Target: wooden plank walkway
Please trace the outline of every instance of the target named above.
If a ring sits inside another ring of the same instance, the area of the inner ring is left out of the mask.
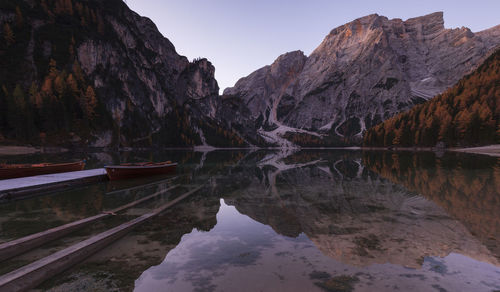
[[[28,197],[34,193],[39,194],[57,190],[61,190],[81,185],[95,182],[105,180],[107,179],[104,167],[99,169],[95,169],[71,172],[51,174],[20,178],[0,180],[0,200],[5,200],[18,199]]]
[[[153,185],[157,185],[161,183],[168,183],[180,178],[183,177],[187,176],[187,174],[181,174],[183,175],[178,175],[174,177],[169,177],[169,178],[151,182],[151,183],[144,184],[131,187],[127,188],[114,190],[106,193],[105,195],[109,195],[119,193],[128,192],[133,191],[138,189],[142,189]]]
[[[0,291],[24,291],[37,286],[46,280],[89,257],[91,255],[123,236],[134,228],[162,212],[192,194],[200,190],[205,185],[201,185],[164,205],[155,209],[151,212],[113,228],[67,248],[11,272],[4,275],[0,276]]]
[[[99,214],[66,224],[20,238],[0,244],[0,262],[30,250],[43,244],[61,237],[86,226],[92,223],[120,212],[156,197],[180,186],[179,185],[175,185],[159,191],[130,203],[116,208],[112,210],[106,211]]]

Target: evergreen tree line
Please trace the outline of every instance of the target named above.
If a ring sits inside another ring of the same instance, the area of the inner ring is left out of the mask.
[[[58,70],[55,60],[50,60],[49,69],[41,84],[33,82],[29,88],[25,88],[20,84],[16,84],[14,88],[9,88],[5,85],[1,85],[0,96],[0,127],[3,138],[33,143],[41,143],[48,136],[62,138],[72,132],[82,133],[87,135],[97,120],[98,114],[98,101],[93,87],[87,84],[79,64],[76,60],[70,72]]]
[[[184,106],[177,104],[174,100],[173,105],[173,111],[165,117],[163,126],[159,134],[155,138],[152,144],[157,144],[170,147],[189,147],[203,144],[200,137],[200,131],[204,134],[207,144],[217,147],[242,147],[247,145],[245,141],[234,131],[215,121],[208,119],[208,120],[192,118],[192,112]]]
[[[13,141],[39,144],[48,141],[51,145],[72,139],[75,133],[85,141],[93,130],[103,128],[103,121],[110,117],[98,101],[94,88],[87,82],[76,56],[77,45],[81,40],[75,38],[87,30],[96,32],[101,38],[106,30],[103,18],[97,9],[90,7],[96,3],[76,0],[38,0],[33,2],[32,7],[16,0],[7,0],[0,5],[1,10],[14,12],[16,17],[1,24],[0,53],[4,57],[0,61],[1,68],[0,73],[0,141],[5,139]],[[32,70],[31,64],[25,63],[29,39],[34,39],[34,52],[32,57],[37,71],[33,74],[27,74],[26,70]],[[37,29],[34,37],[31,21],[33,17],[47,22]],[[51,55],[47,57],[40,54],[43,44],[50,43]]]
[[[49,17],[53,21],[56,16],[65,16],[78,17],[80,20],[80,25],[83,27],[87,26],[90,24],[97,25],[97,30],[100,34],[104,34],[105,28],[104,20],[100,13],[97,12],[97,10],[90,8],[86,3],[86,1],[72,0],[40,0],[40,5],[43,10]]]
[[[454,86],[445,92],[422,104],[416,106],[404,113],[399,114],[368,130],[364,136],[364,146],[382,147],[387,146],[435,146],[438,142],[442,142],[447,146],[470,146],[500,143],[500,50],[496,50],[477,70],[463,78]]]

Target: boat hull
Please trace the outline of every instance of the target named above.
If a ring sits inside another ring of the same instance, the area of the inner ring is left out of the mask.
[[[51,164],[29,165],[9,165],[4,167],[0,167],[0,179],[5,179],[34,176],[48,174],[77,171],[83,170],[85,163],[83,160],[78,162],[71,163]]]
[[[177,163],[167,163],[163,164],[156,164],[140,166],[133,165],[129,166],[122,165],[114,166],[105,166],[106,171],[109,179],[112,180],[116,180],[139,177],[148,176],[162,175],[175,173],[177,165]]]

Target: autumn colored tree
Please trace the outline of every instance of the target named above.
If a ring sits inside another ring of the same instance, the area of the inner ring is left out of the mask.
[[[65,0],[64,3],[65,9],[68,14],[72,16],[74,14],[73,9],[72,1],[70,0]]]
[[[433,146],[442,141],[448,146],[461,145],[476,145],[494,143],[500,143],[499,127],[500,123],[500,50],[497,50],[473,73],[463,78],[453,87],[423,104],[417,105],[407,112],[399,114],[368,130],[364,136],[364,146]]]
[[[104,35],[105,31],[105,28],[104,21],[101,15],[99,14],[97,14],[97,28],[98,32],[102,35]]]
[[[46,0],[41,0],[40,4],[45,13],[47,13],[48,15],[49,11],[49,10]]]
[[[63,14],[64,12],[64,4],[62,0],[56,0],[55,3],[54,9],[54,13],[57,15]]]
[[[7,132],[8,122],[7,116],[8,112],[7,105],[7,98],[2,89],[0,89],[0,135],[3,136],[2,134]],[[2,86],[3,89],[6,86]],[[2,137],[0,137],[0,140],[2,140]]]
[[[58,97],[61,98],[64,94],[66,90],[66,85],[64,77],[64,74],[58,74],[54,80],[54,88],[56,92]]]
[[[20,111],[24,110],[26,105],[25,96],[21,86],[18,84],[17,84],[14,90],[12,95],[16,106]]]
[[[83,9],[83,4],[80,2],[76,2],[75,6],[76,8],[77,13],[81,16],[81,14],[82,16],[84,12]]]
[[[19,7],[20,6],[16,6],[16,24],[18,28],[22,28],[24,23],[24,19],[21,11]]]
[[[10,23],[5,23],[3,29],[4,34],[4,38],[6,42],[7,46],[9,46],[15,43],[15,37],[14,33],[11,28],[9,24]]]
[[[72,67],[73,72],[75,77],[78,82],[83,83],[85,78],[81,67],[78,61],[76,60],[75,60]]]
[[[55,14],[59,14],[58,15],[62,14],[73,15],[73,5],[71,0],[56,0],[55,2],[55,6],[54,10]]]
[[[22,127],[23,119],[21,115],[23,113],[25,105],[24,98],[24,94],[19,84],[17,84],[12,94],[8,98],[8,118],[10,127],[14,130],[14,136],[21,138],[22,132]]]
[[[79,91],[78,86],[78,84],[73,75],[73,74],[70,73],[67,78],[66,80],[66,84],[67,88],[68,88],[73,96],[78,96]]]
[[[29,102],[37,108],[40,108],[42,104],[41,96],[39,90],[38,85],[34,82],[32,82],[32,83],[29,90]]]
[[[15,137],[19,139],[27,139],[33,135],[36,131],[35,126],[33,121],[33,117],[32,106],[27,102],[26,97],[22,88],[18,83],[12,93],[12,99],[10,103],[9,110],[9,120],[10,126],[14,131]]]
[[[72,36],[71,39],[71,41],[68,48],[68,52],[70,57],[70,59],[74,59],[75,55],[75,51],[74,49],[76,42],[74,36]]]
[[[91,119],[94,117],[95,113],[95,109],[97,105],[97,101],[95,92],[93,88],[89,85],[86,90],[82,100],[82,108],[87,118]]]

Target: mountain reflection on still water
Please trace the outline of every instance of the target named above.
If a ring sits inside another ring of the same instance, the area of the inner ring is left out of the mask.
[[[63,279],[46,285],[47,289],[80,288],[91,282],[98,287],[134,289],[138,291],[366,291],[394,290],[411,291],[491,291],[500,289],[500,217],[500,159],[490,157],[449,153],[437,158],[434,153],[305,150],[293,153],[221,151],[191,155],[183,171],[189,175],[192,184],[210,178],[210,188],[191,198],[92,257],[83,264],[66,273]]]

